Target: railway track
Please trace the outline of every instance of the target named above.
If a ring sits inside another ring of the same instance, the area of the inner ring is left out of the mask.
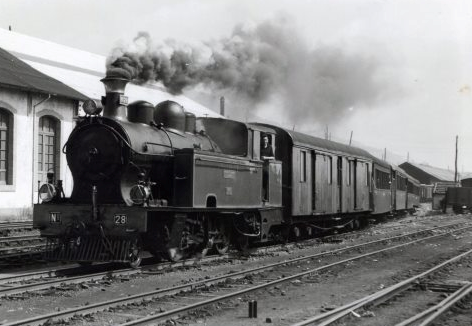
[[[317,273],[324,270],[353,261],[420,242],[429,240],[470,229],[471,225],[439,234],[423,236],[421,238],[366,253],[325,265],[317,266],[301,272],[297,268],[293,269],[289,267],[304,261],[317,264],[320,257],[358,249],[367,250],[369,246],[388,243],[417,236],[434,231],[438,232],[440,229],[458,227],[451,223],[450,225],[414,232],[407,234],[368,242],[335,250],[297,258],[252,269],[245,270],[217,277],[209,278],[204,280],[144,293],[97,303],[93,303],[83,306],[12,322],[8,322],[2,325],[38,325],[47,321],[69,318],[75,315],[81,315],[93,313],[116,307],[146,301],[165,300],[171,295],[175,296],[172,300],[172,306],[179,306],[173,309],[167,308],[164,312],[149,316],[140,316],[122,325],[143,325],[172,317],[211,304],[224,301],[246,293],[257,291],[264,288],[273,287],[281,283],[292,281],[310,274]],[[243,281],[249,277],[263,273],[274,273],[275,269],[284,267],[286,270],[282,274],[269,276],[262,279],[255,285]],[[188,302],[188,294],[192,295],[192,301],[198,301],[192,304],[187,304],[180,302],[175,302],[174,298],[179,298],[182,292],[186,293],[182,296],[183,302]],[[212,287],[218,287],[218,292],[206,291]],[[74,278],[74,282],[79,280]]]
[[[53,286],[75,284],[92,281],[106,277],[125,275],[134,275],[142,273],[155,273],[159,271],[170,270],[178,268],[195,266],[220,260],[225,260],[239,256],[228,252],[228,254],[216,256],[209,256],[202,259],[196,258],[188,259],[177,262],[161,262],[157,264],[145,264],[141,267],[137,268],[124,268],[116,269],[118,265],[105,263],[91,266],[71,267],[60,268],[49,270],[43,270],[3,276],[0,275],[0,285],[8,285],[8,289],[0,289],[0,297],[15,294],[20,294],[25,292],[45,289]],[[452,227],[458,224],[449,224],[442,226],[436,227],[409,233],[402,235],[363,244],[359,246],[364,246],[386,241],[392,241],[407,237],[417,236],[421,234]],[[320,239],[323,243],[342,240],[339,235],[325,237]],[[261,248],[265,253],[280,250],[281,245]],[[27,286],[21,283],[18,287],[13,283],[28,282]],[[329,251],[324,254],[329,255],[334,252]],[[347,251],[355,247],[346,247]],[[353,234],[346,234],[347,238]],[[42,281],[33,284],[36,280]]]
[[[356,312],[362,309],[369,309],[374,306],[377,306],[415,287],[421,286],[421,280],[472,254],[472,250],[469,250],[433,267],[426,271],[418,274],[379,291],[344,305],[335,309],[291,325],[292,326],[303,326],[310,325],[325,326],[335,324],[350,315],[360,317],[360,314]],[[439,318],[461,300],[472,293],[472,282],[467,282],[461,286],[450,286],[445,289],[442,285],[435,285],[445,291],[453,293],[440,302],[401,322],[394,326],[408,326],[412,325],[423,326],[429,325]]]
[[[4,236],[8,236],[10,234],[15,231],[22,231],[33,230],[33,225],[32,221],[19,221],[17,222],[0,222],[0,235]]]
[[[0,237],[0,250],[5,248],[9,248],[20,245],[24,244],[28,244],[40,242],[44,242],[44,239],[42,238],[38,235],[22,235],[20,236]]]
[[[44,239],[37,235],[21,235],[19,236],[0,237],[0,266],[11,267],[15,265],[20,265],[26,262],[31,263],[33,258],[36,261],[41,259],[42,254],[46,248]]]

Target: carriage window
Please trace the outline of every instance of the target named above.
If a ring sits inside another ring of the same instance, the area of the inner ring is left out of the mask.
[[[254,144],[253,140],[254,136],[254,132],[253,130],[249,130],[248,133],[248,152],[247,154],[249,158],[253,158],[253,144]]]
[[[404,191],[406,187],[405,188],[406,182],[406,178],[399,176],[397,176],[397,190],[401,190]]]
[[[300,151],[300,182],[306,182],[306,177],[307,179],[306,172],[306,151]]]
[[[407,192],[410,193],[414,194],[415,192],[415,187],[413,183],[409,182],[407,184]]]
[[[376,169],[375,172],[376,189],[390,189],[390,174]]]
[[[253,134],[253,159],[257,160],[260,159],[260,141],[261,141],[260,137],[260,133],[259,131],[255,131]]]

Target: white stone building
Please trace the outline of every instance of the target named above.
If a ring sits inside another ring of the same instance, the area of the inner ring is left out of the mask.
[[[48,171],[54,171],[56,178],[63,180],[64,189],[67,197],[71,192],[73,183],[65,156],[61,151],[63,146],[74,126],[74,117],[79,114],[82,101],[88,98],[99,99],[105,94],[104,87],[100,81],[105,75],[105,57],[10,31],[0,29],[0,217],[0,221],[30,218],[32,205],[37,202],[37,194],[38,182],[44,182]],[[130,84],[125,91],[130,101],[143,100],[156,104],[164,100],[174,100],[182,104],[186,110],[194,113],[198,116],[219,116],[218,114],[183,96],[173,96],[157,85],[138,86]]]

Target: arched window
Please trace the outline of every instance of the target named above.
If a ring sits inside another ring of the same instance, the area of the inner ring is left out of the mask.
[[[38,180],[42,183],[47,181],[47,171],[54,172],[56,180],[58,179],[60,170],[59,166],[60,158],[59,151],[60,137],[59,139],[60,131],[60,121],[52,116],[44,116],[39,119],[38,144]]]
[[[12,146],[13,142],[13,114],[6,110],[7,109],[0,108],[0,185],[9,185],[13,184],[13,161],[12,156],[13,150]]]

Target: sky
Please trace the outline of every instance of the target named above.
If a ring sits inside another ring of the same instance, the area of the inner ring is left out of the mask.
[[[227,113],[232,118],[272,122],[320,137],[328,130],[333,140],[348,142],[352,130],[353,144],[386,150],[397,155],[397,162],[409,156],[411,161],[443,168],[454,168],[455,138],[459,136],[459,171],[472,172],[472,85],[472,2],[455,0],[239,0],[100,0],[1,0],[0,5],[0,29],[11,27],[14,31],[107,56],[118,48],[136,49],[133,39],[141,32],[146,32],[151,46],[163,45],[181,49],[197,49],[208,57],[215,50],[226,56],[228,48],[245,51],[244,62],[236,62],[232,74],[243,71],[247,78],[266,78],[259,94],[240,93],[242,85],[252,85],[245,79],[238,79],[238,92],[208,82],[193,84],[180,90],[216,110],[220,95],[228,96]],[[262,69],[258,66],[259,60],[270,60]],[[195,66],[195,69],[208,70],[208,65]]]

